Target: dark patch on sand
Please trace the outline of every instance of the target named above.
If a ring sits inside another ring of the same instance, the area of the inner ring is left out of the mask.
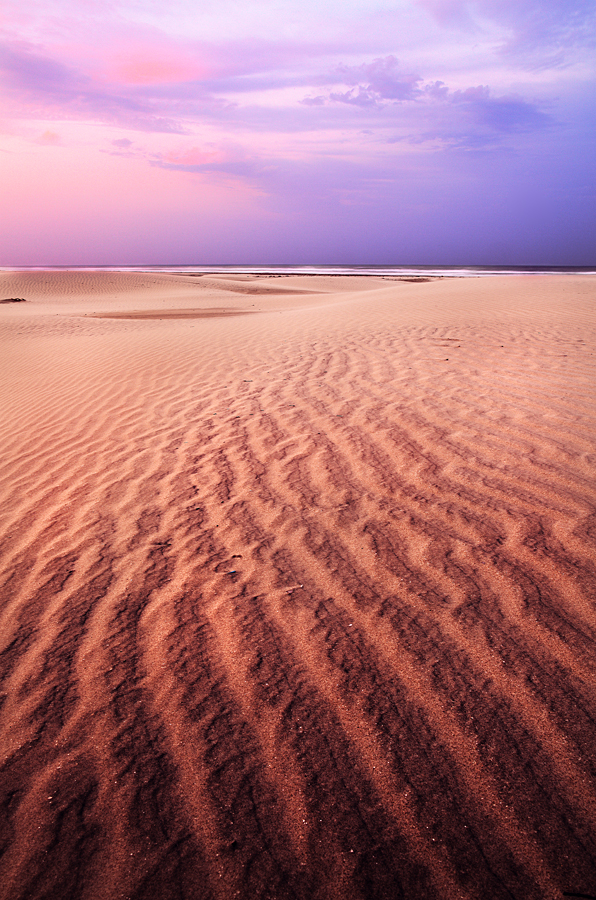
[[[128,319],[195,319],[229,317],[253,314],[257,311],[228,308],[218,308],[190,309],[173,309],[128,311],[108,312],[91,314],[93,318]]]

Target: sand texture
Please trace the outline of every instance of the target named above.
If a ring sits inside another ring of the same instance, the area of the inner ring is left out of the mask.
[[[26,300],[0,307],[1,354],[0,489],[0,899],[5,900],[261,900],[541,900],[596,892],[596,278],[586,276],[468,278],[410,282],[378,277],[207,276],[37,272],[0,275],[0,297]]]

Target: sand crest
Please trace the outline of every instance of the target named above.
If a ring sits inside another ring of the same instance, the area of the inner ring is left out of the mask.
[[[529,900],[596,893],[596,279],[588,276],[504,277],[407,282],[377,277],[208,276],[78,272],[37,272],[0,275],[0,295],[27,300],[1,309],[0,513],[0,899],[227,900],[232,897],[313,900],[475,900],[479,898]]]

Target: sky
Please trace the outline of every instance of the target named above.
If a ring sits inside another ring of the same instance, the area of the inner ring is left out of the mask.
[[[596,261],[596,1],[590,0],[3,0],[0,46],[0,266],[185,264],[386,265],[594,265]]]

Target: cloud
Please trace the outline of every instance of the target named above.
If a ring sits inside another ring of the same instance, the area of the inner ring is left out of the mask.
[[[437,148],[443,143],[447,148],[454,145],[476,147],[502,141],[505,136],[541,130],[555,122],[533,102],[516,95],[495,95],[487,85],[474,86],[453,90],[442,81],[425,81],[418,75],[404,74],[395,56],[389,56],[355,66],[339,66],[328,78],[340,78],[345,85],[354,85],[343,91],[330,89],[326,95],[306,98],[301,102],[308,107],[323,107],[338,104],[359,108],[361,116],[367,112],[371,117],[370,122],[380,128],[395,124],[400,130],[387,138],[390,143],[405,141],[421,144],[432,141]]]
[[[433,153],[444,149],[513,146],[517,135],[539,132],[555,124],[533,97],[497,87],[507,63],[489,71],[498,84],[466,83],[466,65],[462,63],[451,84],[448,70],[438,79],[435,56],[421,57],[418,65],[411,53],[406,64],[393,53],[363,56],[352,47],[344,53],[341,43],[289,40],[266,41],[256,37],[216,43],[174,37],[135,25],[128,37],[118,25],[111,43],[104,33],[85,62],[79,47],[59,53],[56,48],[15,41],[4,45],[3,71],[15,118],[79,120],[172,137],[171,142],[154,140],[149,152],[133,150],[125,137],[113,142],[111,154],[134,155],[160,168],[197,173],[220,173],[252,181],[262,178],[275,156],[277,165],[284,154],[300,154],[312,159],[325,154],[336,159],[362,152],[372,166],[374,157],[390,144],[417,146]],[[419,0],[452,28],[477,28],[483,12],[485,24],[493,0]],[[237,145],[214,157],[192,157],[194,143],[213,137],[219,147]],[[503,0],[511,18],[519,15],[508,0]],[[294,134],[301,145],[293,149],[287,135]]]
[[[339,65],[331,75],[334,80],[350,87],[348,91],[334,91],[329,94],[331,100],[363,107],[383,106],[383,101],[401,101],[414,99],[420,92],[421,77],[402,72],[395,56],[389,55],[383,58],[376,58],[370,63],[349,66]],[[313,98],[310,102],[315,103],[320,98]]]
[[[374,92],[362,87],[358,87],[357,89],[353,89],[346,92],[331,92],[329,96],[331,100],[362,107],[375,107],[379,106],[379,97]]]
[[[424,90],[427,100],[416,103],[409,111],[409,129],[389,138],[390,143],[400,141],[420,145],[432,146],[436,151],[457,149],[467,151],[514,152],[516,141],[524,136],[534,140],[534,135],[544,135],[555,130],[556,121],[537,106],[516,96],[494,96],[486,84],[452,92],[441,81],[426,85]]]
[[[151,165],[161,168],[198,174],[217,174],[255,181],[262,177],[271,167],[271,163],[265,159],[249,153],[239,146],[220,146],[194,147],[180,151],[174,151],[152,155],[149,159]]]
[[[83,118],[123,125],[134,130],[173,133],[184,133],[184,128],[173,119],[155,112],[149,103],[117,88],[103,85],[77,69],[63,64],[43,55],[27,44],[0,44],[0,68],[8,98],[14,101],[12,113],[15,117],[24,118],[30,115],[35,118],[42,114],[49,118],[61,117],[77,119]]]
[[[579,48],[593,49],[595,44],[596,21],[593,0],[415,0],[416,5],[430,14],[441,27],[477,36],[483,33],[489,33],[496,25],[499,30],[495,35],[500,45],[499,53],[503,56],[511,56],[533,67],[541,63],[546,66],[553,67],[570,63]]]
[[[133,150],[134,142],[126,138],[112,140],[110,144],[118,149],[114,150],[108,150],[101,148],[100,152],[116,156],[130,157],[134,156],[144,158],[145,155],[143,151]]]
[[[479,86],[461,91],[456,91],[448,97],[448,102],[454,105],[469,109],[477,123],[485,125],[493,131],[499,133],[507,133],[540,129],[552,123],[551,117],[541,111],[534,105],[518,97],[492,97],[488,86]]]
[[[338,80],[347,85],[357,85],[368,93],[383,99],[396,100],[404,100],[413,98],[419,91],[420,77],[402,72],[395,56],[389,55],[383,58],[376,58],[370,63],[366,63],[356,66],[340,65],[337,69]]]

